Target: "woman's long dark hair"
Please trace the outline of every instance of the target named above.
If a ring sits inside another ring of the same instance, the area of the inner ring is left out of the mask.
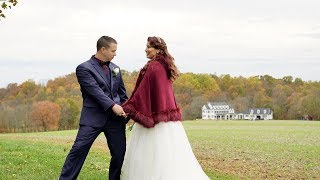
[[[166,69],[168,77],[171,81],[173,81],[178,77],[180,73],[176,66],[174,62],[174,58],[172,57],[168,51],[167,46],[165,42],[162,38],[158,37],[148,37],[147,41],[148,41],[150,46],[158,50],[159,50],[159,52],[156,57],[155,59],[159,61]],[[161,58],[162,55],[165,58]]]

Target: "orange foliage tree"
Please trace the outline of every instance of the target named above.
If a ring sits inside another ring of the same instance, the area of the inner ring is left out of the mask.
[[[44,131],[57,130],[58,130],[61,113],[61,109],[59,105],[55,103],[48,101],[41,101],[33,104],[31,113],[31,117],[33,124],[37,127],[42,127]]]

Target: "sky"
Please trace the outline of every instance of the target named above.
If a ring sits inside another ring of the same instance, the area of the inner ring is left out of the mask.
[[[77,65],[89,59],[96,51],[96,42],[103,34],[115,38],[118,42],[117,56],[112,61],[127,71],[139,70],[147,61],[145,54],[146,41],[148,36],[160,36],[166,41],[168,48],[181,72],[206,73],[219,75],[228,74],[234,77],[240,76],[247,77],[267,74],[279,79],[288,75],[307,81],[320,81],[320,0],[314,0],[222,0],[163,0],[159,1],[145,0],[119,0],[115,1],[103,0],[86,1],[82,0],[73,1],[57,0],[53,1],[45,0],[32,0],[24,1],[20,0],[17,6],[5,11],[7,18],[0,20],[0,88],[6,87],[10,83],[21,83],[29,79],[40,82],[69,74],[75,71]]]

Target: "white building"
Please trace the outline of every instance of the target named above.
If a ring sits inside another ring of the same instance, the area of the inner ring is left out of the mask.
[[[235,112],[234,114],[234,109],[230,107],[227,103],[223,102],[208,102],[207,104],[202,107],[202,119],[235,119],[236,117]]]
[[[242,113],[235,113],[234,109],[226,103],[224,102],[208,102],[207,104],[202,107],[202,119],[222,120],[222,119],[226,120],[231,119],[236,119],[257,120],[269,120],[273,119],[273,111],[269,108],[251,108],[248,110]]]
[[[242,119],[253,120],[272,120],[273,118],[273,111],[269,108],[251,108],[245,112],[244,113],[244,118]]]

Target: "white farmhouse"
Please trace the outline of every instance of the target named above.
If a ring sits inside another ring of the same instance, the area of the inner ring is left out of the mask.
[[[208,102],[207,104],[202,107],[202,119],[235,119],[236,117],[235,112],[234,114],[234,109],[230,107],[227,103],[223,102]]]
[[[273,111],[269,108],[248,108],[250,109],[243,113],[244,115],[244,119],[251,120],[272,120],[273,118]]]
[[[221,120],[237,119],[256,120],[272,120],[273,118],[273,111],[269,108],[251,108],[248,110],[242,113],[235,113],[234,109],[229,105],[225,102],[208,102],[207,104],[202,107],[202,119]]]

